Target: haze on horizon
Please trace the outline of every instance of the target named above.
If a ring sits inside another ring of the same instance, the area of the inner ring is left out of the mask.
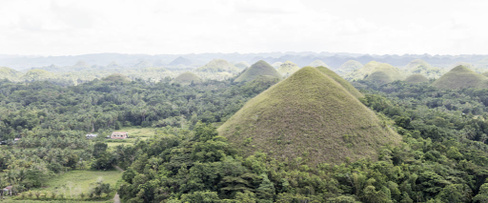
[[[484,26],[488,13],[484,11],[488,6],[488,1],[478,0],[467,1],[445,0],[436,0],[424,1],[420,0],[398,1],[379,0],[365,1],[355,0],[333,1],[307,0],[271,0],[267,1],[251,0],[220,0],[204,1],[190,0],[168,1],[146,0],[142,1],[130,0],[77,1],[71,0],[6,0],[0,2],[0,54],[39,55],[70,55],[111,52],[113,53],[168,54],[205,53],[213,52],[232,53],[284,52],[288,51],[341,52],[372,54],[488,54],[488,27]]]

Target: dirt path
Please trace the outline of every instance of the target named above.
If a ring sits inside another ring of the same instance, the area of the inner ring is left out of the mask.
[[[120,202],[120,198],[118,194],[119,193],[116,193],[113,200],[114,202],[115,203],[120,203],[121,201]]]
[[[116,203],[120,203],[121,201],[120,202],[120,198],[118,194],[119,193],[116,193],[113,199],[113,202]],[[118,171],[123,172],[125,171],[118,166],[116,165],[114,166]]]
[[[116,165],[114,166],[118,171],[123,172],[125,171],[118,166]]]

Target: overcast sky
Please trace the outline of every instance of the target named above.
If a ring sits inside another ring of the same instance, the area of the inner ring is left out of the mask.
[[[488,0],[407,0],[403,1],[379,0],[171,0],[0,0],[0,54],[57,55],[69,55],[110,52],[115,53],[170,54],[217,52],[229,53],[234,52],[244,53],[282,51],[344,52],[378,54],[488,54]]]

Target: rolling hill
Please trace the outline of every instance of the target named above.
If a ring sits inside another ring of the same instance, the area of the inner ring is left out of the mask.
[[[50,79],[54,77],[54,74],[48,71],[40,69],[31,69],[23,75],[21,76],[21,80],[29,82],[34,81],[39,81],[46,80]]]
[[[276,78],[281,78],[281,74],[277,72],[275,68],[274,68],[266,62],[262,60],[260,60],[252,65],[239,75],[234,81],[237,82],[246,82],[251,81],[259,77]]]
[[[406,71],[411,74],[420,74],[428,78],[439,78],[442,74],[442,70],[436,67],[434,67],[425,61],[420,59],[417,59],[412,61],[406,66],[405,67],[405,71]]]
[[[287,77],[288,77],[300,69],[300,67],[294,63],[290,61],[285,61],[285,62],[281,64],[277,70],[282,76]]]
[[[314,165],[324,162],[331,163],[341,163],[347,160],[357,160],[363,158],[376,159],[379,147],[389,143],[398,143],[402,138],[390,129],[376,117],[376,115],[336,81],[313,67],[304,67],[291,76],[270,88],[249,101],[235,114],[221,126],[218,129],[220,135],[227,137],[232,144],[244,155],[249,155],[257,151],[262,151],[278,159],[292,161],[301,156],[305,164]]]
[[[20,74],[19,72],[13,69],[6,67],[0,67],[0,79],[7,79],[11,80],[17,78]]]
[[[212,73],[219,73],[224,72],[233,73],[237,73],[241,70],[235,66],[227,61],[222,59],[215,59],[213,60],[201,67],[196,69],[196,71]]]
[[[356,70],[350,74],[346,78],[353,80],[362,79],[375,83],[380,84],[384,84],[392,82],[396,80],[404,80],[404,74],[397,68],[391,65],[386,63],[382,63],[374,61],[371,61],[365,65],[361,68]]]
[[[429,82],[429,79],[423,75],[421,74],[415,74],[408,76],[405,80],[406,83],[411,84],[425,83]]]
[[[350,73],[356,70],[363,68],[364,66],[363,64],[357,61],[353,60],[349,60],[340,66],[338,70],[339,72],[345,74]]]
[[[185,85],[188,85],[192,83],[199,83],[201,82],[201,78],[195,74],[190,72],[184,72],[173,79],[172,83],[177,83]]]
[[[434,81],[432,85],[438,88],[443,89],[454,89],[475,88],[488,88],[488,77],[477,73],[473,71],[467,67],[463,65],[459,65],[452,69],[448,72],[435,81]]]
[[[250,66],[247,62],[243,61],[241,62],[237,62],[239,63],[234,64],[234,66],[242,70],[243,69],[248,68]]]
[[[323,67],[327,67],[328,68],[329,66],[327,64],[320,60],[316,60],[312,62],[307,66],[316,67],[321,67],[319,66]]]

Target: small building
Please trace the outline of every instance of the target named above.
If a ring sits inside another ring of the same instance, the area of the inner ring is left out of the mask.
[[[95,134],[86,134],[86,138],[91,139],[95,138],[99,135]]]
[[[128,138],[128,132],[113,132],[110,137],[112,139],[124,139]]]
[[[12,190],[13,186],[8,186],[2,189],[3,196],[4,195],[12,195]]]

